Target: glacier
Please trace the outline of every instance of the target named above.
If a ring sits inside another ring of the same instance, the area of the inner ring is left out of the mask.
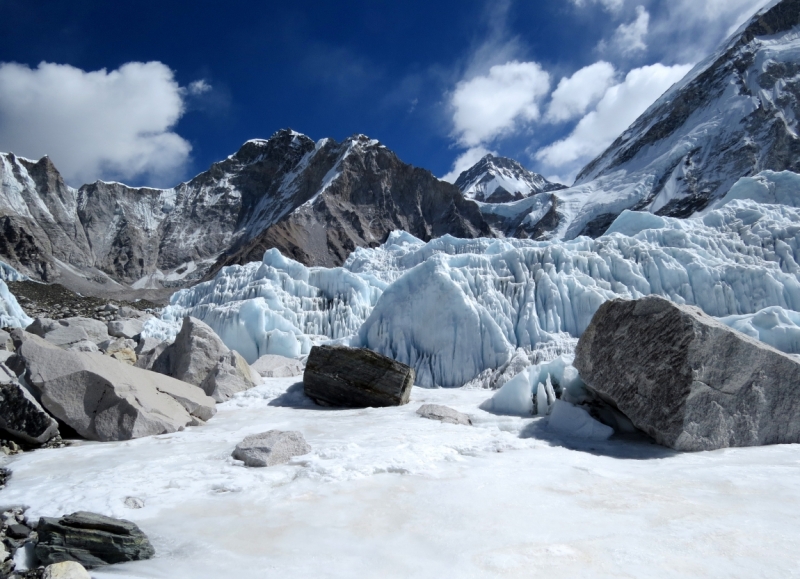
[[[800,209],[788,205],[762,203],[737,196],[722,206],[686,220],[626,210],[613,222],[607,234],[594,240],[583,236],[569,241],[540,241],[509,239],[457,239],[446,235],[426,243],[404,232],[393,232],[381,247],[356,249],[341,268],[306,267],[269,249],[261,262],[223,268],[213,280],[176,292],[159,320],[149,321],[144,334],[168,339],[174,336],[184,315],[192,315],[210,324],[230,348],[236,349],[251,363],[264,353],[303,357],[315,343],[334,342],[372,349],[415,367],[418,385],[429,387],[459,387],[465,384],[488,385],[490,373],[502,372],[520,348],[534,365],[569,353],[604,300],[657,294],[682,304],[690,304],[789,353],[800,353],[800,278]],[[770,177],[762,175],[749,184],[754,189]]]

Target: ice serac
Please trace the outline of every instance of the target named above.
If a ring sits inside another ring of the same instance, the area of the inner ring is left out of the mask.
[[[638,428],[653,436],[657,442],[677,450],[696,451],[738,446],[749,446],[800,442],[800,361],[765,344],[733,330],[694,307],[677,305],[656,295],[636,300],[611,300],[600,307],[578,344],[574,364],[589,389],[620,410]]]
[[[680,219],[627,210],[615,220],[608,235],[561,242],[541,242],[513,239],[458,239],[447,236],[425,243],[403,232],[393,233],[381,248],[355,250],[341,268],[308,268],[269,250],[262,262],[225,268],[211,281],[176,293],[160,320],[148,320],[145,330],[166,339],[176,336],[183,316],[190,315],[207,322],[229,347],[236,349],[251,363],[264,354],[282,354],[297,357],[308,353],[312,344],[330,341],[372,349],[415,368],[419,386],[459,386],[477,379],[487,386],[520,349],[531,365],[570,353],[602,302],[619,297],[637,298],[656,293],[679,303],[697,305],[712,317],[750,316],[759,330],[768,330],[769,316],[751,317],[768,308],[778,307],[788,312],[800,312],[800,208],[735,199],[701,217]],[[788,313],[782,329],[773,324],[772,336],[795,333]],[[800,341],[789,339],[781,341],[787,352],[800,353]]]
[[[234,154],[188,181],[169,189],[133,188],[120,183],[99,181],[74,189],[66,184],[48,157],[36,162],[0,152],[0,256],[32,278],[67,285],[90,282],[106,289],[121,289],[120,283],[138,289],[188,286],[225,265],[260,259],[265,249],[273,247],[307,265],[340,265],[356,247],[377,246],[395,229],[406,229],[426,240],[445,233],[468,237],[492,234],[475,203],[463,198],[455,186],[439,181],[430,172],[407,165],[377,141],[358,135],[339,143],[327,138],[317,142],[294,131],[280,130],[267,140],[249,140]]]
[[[645,210],[658,215],[688,217],[725,194],[738,179],[764,171],[800,171],[800,143],[797,120],[800,115],[800,34],[800,0],[783,0],[764,7],[728,39],[718,51],[701,62],[648,109],[603,153],[582,170],[572,188],[558,192],[558,224],[549,228],[551,236],[568,239],[581,235],[600,236],[624,209]]]

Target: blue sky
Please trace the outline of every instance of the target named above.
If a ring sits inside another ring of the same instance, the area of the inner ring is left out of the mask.
[[[357,0],[328,2],[93,1],[0,0],[3,23],[0,38],[0,150],[34,158],[48,153],[72,186],[102,178],[166,187],[190,177],[233,152],[248,138],[267,138],[278,129],[290,127],[316,139],[364,133],[385,143],[403,160],[450,179],[487,151],[510,156],[547,176],[569,183],[579,168],[605,148],[652,101],[708,53],[766,0],[461,0],[454,2]]]

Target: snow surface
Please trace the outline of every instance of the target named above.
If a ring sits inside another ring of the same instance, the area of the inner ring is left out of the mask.
[[[800,208],[735,199],[705,215],[684,220],[625,210],[613,223],[608,234],[595,240],[583,237],[561,243],[510,239],[458,239],[446,236],[425,243],[404,232],[393,233],[381,248],[355,250],[341,268],[308,268],[270,249],[262,262],[224,268],[213,280],[176,293],[160,319],[147,323],[144,334],[165,338],[174,337],[184,315],[196,316],[212,326],[230,348],[236,349],[251,363],[263,354],[306,355],[312,344],[330,340],[367,347],[415,367],[418,385],[457,387],[506,365],[521,347],[534,364],[569,352],[604,300],[658,294],[680,303],[697,305],[710,315],[720,317],[748,315],[776,306],[792,312],[800,312]],[[790,353],[800,353],[796,340],[777,340]]]
[[[33,323],[33,319],[28,316],[21,307],[12,293],[4,281],[0,280],[0,328],[8,327],[9,328],[24,328]]]
[[[13,473],[3,494],[4,504],[25,504],[30,518],[90,510],[135,521],[151,539],[157,552],[155,559],[92,570],[95,579],[283,578],[392,577],[548,577],[553,578],[792,577],[800,565],[798,518],[800,514],[800,445],[787,445],[680,454],[643,441],[595,441],[559,435],[547,428],[548,418],[494,416],[477,408],[489,394],[482,390],[413,388],[410,405],[392,408],[335,411],[312,406],[288,379],[266,379],[262,385],[218,406],[219,412],[207,425],[172,434],[122,442],[84,442],[69,448],[42,450],[4,459]],[[229,457],[236,444],[248,435],[274,428],[302,431],[314,451],[285,465],[262,469],[247,468]],[[444,424],[414,415],[422,403],[445,404],[471,416],[475,427]],[[141,510],[124,506],[128,496],[144,501]]]

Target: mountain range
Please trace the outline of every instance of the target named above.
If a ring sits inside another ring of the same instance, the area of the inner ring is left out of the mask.
[[[98,181],[75,189],[67,185],[48,156],[36,161],[5,153],[0,154],[0,258],[35,280],[60,282],[79,291],[170,290],[210,278],[223,266],[259,260],[270,247],[305,265],[338,266],[358,247],[377,247],[395,230],[404,230],[424,241],[447,234],[462,238],[491,237],[558,239],[601,235],[622,211],[630,209],[686,218],[725,194],[738,179],[765,170],[800,170],[800,142],[797,131],[798,100],[800,96],[800,0],[782,0],[757,13],[720,48],[664,94],[605,151],[582,170],[572,188],[550,182],[511,159],[487,155],[450,185],[427,171],[404,163],[380,142],[358,134],[339,143],[331,139],[315,140],[291,130],[280,130],[267,140],[248,140],[237,152],[190,180],[170,189],[135,188],[119,183]]]

